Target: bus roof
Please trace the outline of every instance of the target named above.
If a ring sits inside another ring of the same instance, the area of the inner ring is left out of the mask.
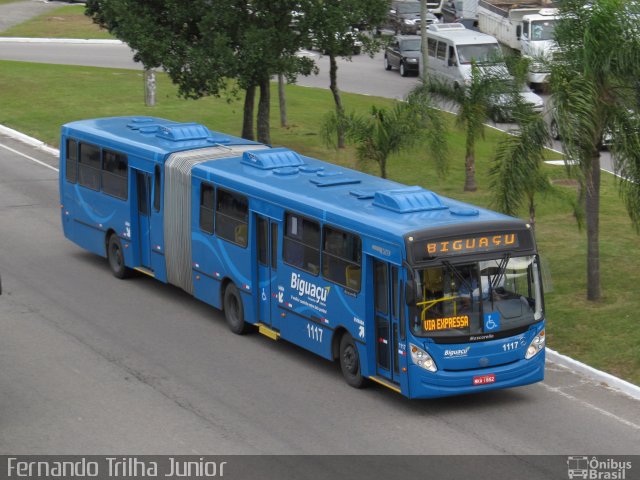
[[[409,186],[298,154],[286,147],[245,152],[240,156],[203,162],[194,167],[193,176],[219,184],[223,178],[223,184],[254,197],[296,212],[319,218],[344,228],[382,238],[400,238],[412,233],[456,225],[496,225],[517,222],[524,224],[521,220],[442,196],[418,186]]]
[[[417,186],[409,187],[399,183],[301,155],[287,148],[266,148],[261,144],[210,130],[202,125],[180,123],[152,117],[113,117],[72,122],[63,126],[63,135],[72,134],[89,141],[93,138],[102,145],[128,153],[136,151],[138,155],[164,163],[170,154],[181,151],[194,150],[221,145],[253,145],[263,149],[250,150],[242,154],[203,162],[193,167],[192,173],[195,177],[223,185],[256,198],[356,231],[383,238],[403,237],[411,233],[454,225],[511,224],[523,221],[492,211],[441,196]]]
[[[163,161],[166,156],[175,152],[210,147],[217,145],[260,145],[255,142],[213,131],[202,125],[195,123],[182,123],[155,117],[141,116],[129,116],[125,117],[109,117],[76,121],[65,124],[62,128],[62,135],[72,133],[88,140],[93,137],[99,138],[102,144],[115,149],[154,153],[152,160]]]

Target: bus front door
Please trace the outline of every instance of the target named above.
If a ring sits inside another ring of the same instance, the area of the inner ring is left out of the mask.
[[[137,203],[139,242],[139,248],[140,262],[143,267],[150,268],[151,264],[150,259],[150,224],[151,204],[150,200],[151,188],[151,174],[136,170]]]
[[[374,260],[374,306],[376,326],[376,367],[378,375],[399,384],[400,380],[399,334],[401,310],[400,305],[398,267],[385,262]]]
[[[265,325],[272,326],[279,329],[277,316],[278,296],[280,293],[277,288],[277,274],[276,276],[277,265],[278,223],[274,220],[260,215],[256,215],[256,228],[257,264],[259,295],[259,321]]]

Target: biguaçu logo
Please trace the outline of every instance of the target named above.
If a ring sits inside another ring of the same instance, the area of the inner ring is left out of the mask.
[[[321,302],[326,303],[326,302],[330,287],[321,287],[303,279],[297,274],[292,272],[291,277],[291,288],[296,290],[300,296],[305,295],[312,298],[316,303]]]
[[[470,347],[465,347],[467,348],[451,350],[449,349],[445,350],[444,355],[446,357],[452,357],[465,356],[469,353]]]

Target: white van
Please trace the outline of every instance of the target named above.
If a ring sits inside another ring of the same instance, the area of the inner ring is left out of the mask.
[[[430,25],[427,30],[428,48],[428,74],[453,85],[459,85],[466,84],[471,77],[471,63],[473,59],[478,65],[483,62],[492,61],[492,67],[507,69],[503,63],[494,64],[501,56],[501,49],[496,39],[489,35],[476,31],[467,29],[460,23]]]
[[[472,71],[472,61],[481,66],[484,62],[489,65],[493,73],[502,77],[507,81],[514,80],[509,74],[505,63],[500,59],[502,51],[495,37],[476,31],[467,29],[459,23],[429,25],[427,31],[428,56],[427,75],[453,86],[461,86],[470,83]],[[523,100],[533,105],[534,110],[543,111],[543,99],[524,86],[521,93]],[[500,103],[500,97],[496,103]]]

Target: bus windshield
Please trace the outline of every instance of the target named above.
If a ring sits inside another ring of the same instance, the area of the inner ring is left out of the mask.
[[[468,335],[478,335],[510,330],[532,324],[542,319],[542,297],[537,257],[531,255],[511,257],[507,254],[501,258],[483,261],[455,264],[444,261],[441,265],[417,270],[415,274],[416,284],[416,308],[412,324],[414,335],[430,337],[452,337]]]
[[[461,45],[457,46],[458,57],[460,64],[471,64],[474,60],[477,64],[486,63],[495,63],[499,61],[500,57],[500,49],[497,43],[485,43],[487,44],[465,45]]]

